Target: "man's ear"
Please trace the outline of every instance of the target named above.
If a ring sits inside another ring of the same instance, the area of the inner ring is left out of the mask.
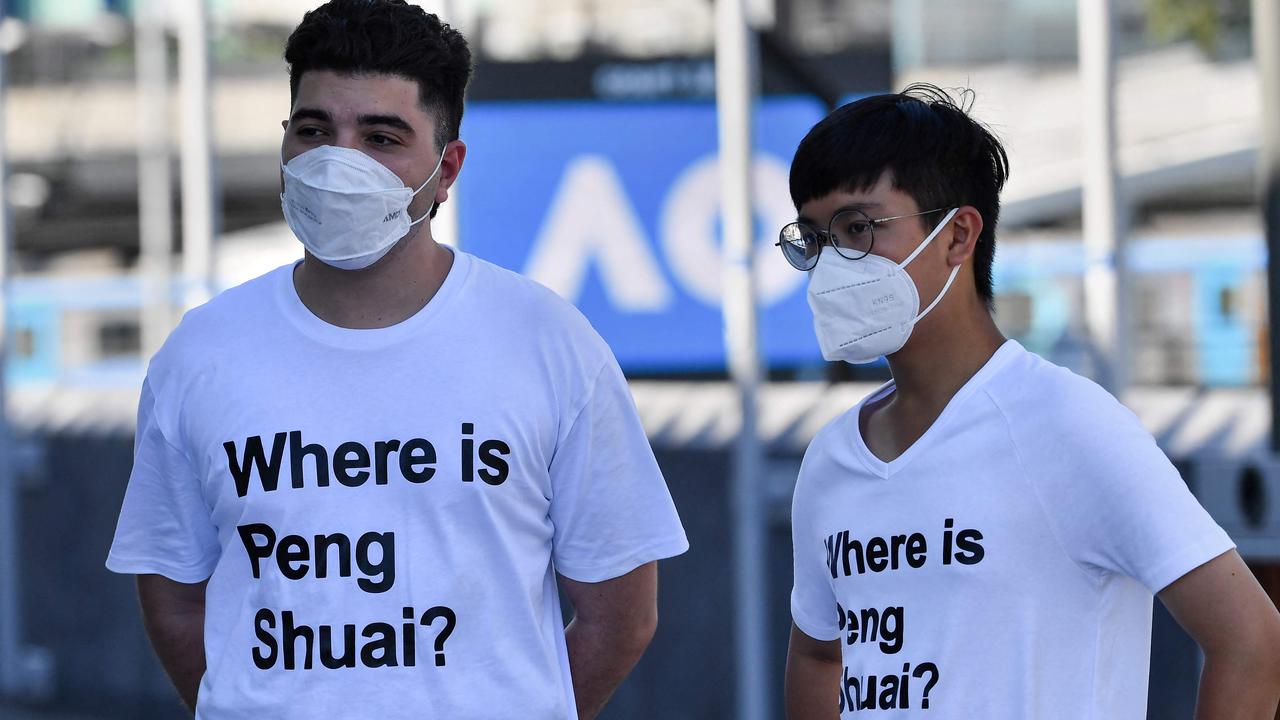
[[[456,181],[461,171],[465,159],[467,148],[464,142],[460,140],[454,140],[445,147],[441,161],[440,178],[435,195],[436,204],[442,203],[448,199],[448,190]]]
[[[962,206],[957,211],[951,222],[951,239],[947,247],[948,263],[951,267],[960,265],[967,261],[974,253],[978,239],[982,232],[984,225],[982,216],[974,206]]]

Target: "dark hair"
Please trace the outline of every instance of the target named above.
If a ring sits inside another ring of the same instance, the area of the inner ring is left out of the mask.
[[[1004,148],[991,131],[968,115],[973,91],[961,91],[959,104],[943,90],[930,84],[913,84],[896,94],[884,94],[864,98],[838,108],[812,128],[799,145],[790,170],[790,192],[797,211],[804,203],[836,191],[858,191],[873,187],[888,170],[895,188],[914,198],[921,211],[970,205],[978,210],[985,222],[974,251],[975,288],[990,308],[993,303],[992,268],[995,246],[995,233],[1000,207],[999,194],[1008,176],[1008,159]],[[920,216],[927,229],[940,220],[941,212]]]
[[[332,0],[307,13],[287,41],[284,57],[289,66],[291,101],[296,100],[299,81],[305,71],[325,70],[348,74],[375,73],[399,76],[418,83],[420,104],[436,118],[435,140],[438,148],[457,138],[463,114],[465,93],[472,71],[472,59],[466,40],[460,33],[431,14],[402,0]]]

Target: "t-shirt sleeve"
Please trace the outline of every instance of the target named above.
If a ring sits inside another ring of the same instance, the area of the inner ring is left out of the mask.
[[[556,571],[575,581],[596,582],[619,577],[646,563],[680,554],[688,549],[688,543],[664,479],[649,444],[623,374],[611,357],[596,377],[585,402],[560,437],[549,467],[552,492],[550,515],[554,525],[553,554]]]
[[[1038,487],[1042,502],[1067,552],[1086,568],[1129,576],[1156,593],[1190,571],[1234,547],[1234,543],[1199,504],[1175,468],[1136,417],[1102,389],[1091,386],[1070,400],[1073,406],[1060,409],[1063,421],[1026,432],[1017,448],[1031,481]]]
[[[149,383],[144,381],[139,406],[134,461],[112,545],[106,563],[107,568],[115,572],[131,574],[160,574],[178,582],[193,583],[208,579],[220,555],[216,529],[211,520],[210,511],[202,495],[199,480],[187,455],[166,437],[157,418],[155,397]]]
[[[807,635],[818,640],[833,640],[839,637],[839,609],[831,582],[830,572],[825,561],[827,550],[816,532],[812,513],[814,498],[805,481],[806,471],[802,464],[792,503],[793,585],[790,601],[792,619],[797,627]],[[810,458],[806,457],[804,465],[810,464]]]

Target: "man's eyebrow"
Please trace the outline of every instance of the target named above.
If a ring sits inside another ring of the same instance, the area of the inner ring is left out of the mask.
[[[868,202],[856,202],[847,204],[836,210],[836,213],[842,212],[848,210],[858,210],[863,211],[871,209],[880,209],[883,207],[880,203],[867,201]]]
[[[411,125],[398,115],[390,114],[369,114],[358,116],[357,120],[360,125],[382,125],[395,128],[409,134],[414,134],[415,131]]]
[[[291,115],[290,122],[296,122],[305,119],[311,119],[329,123],[333,122],[330,114],[323,110],[312,108],[299,108]]]

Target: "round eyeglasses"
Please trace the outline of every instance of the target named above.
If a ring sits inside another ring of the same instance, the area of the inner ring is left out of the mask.
[[[946,210],[942,208],[910,214],[874,219],[861,210],[849,208],[837,212],[832,218],[825,233],[803,222],[793,222],[783,227],[777,243],[787,261],[798,270],[807,271],[815,267],[823,245],[830,244],[840,256],[850,260],[860,260],[870,253],[874,244],[874,227],[892,220],[919,216]]]

